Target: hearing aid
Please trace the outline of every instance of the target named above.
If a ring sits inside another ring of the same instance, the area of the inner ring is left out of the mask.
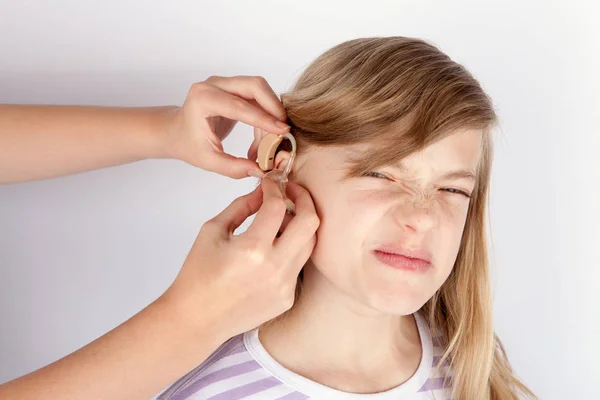
[[[295,139],[291,133],[279,134],[266,133],[262,138],[259,144],[257,152],[258,162],[259,167],[264,171],[268,171],[263,178],[268,177],[278,183],[281,192],[286,203],[286,214],[295,215],[295,206],[293,202],[287,198],[285,189],[288,181],[288,176],[291,170],[296,154],[296,143]],[[277,150],[281,142],[286,139],[291,142],[292,149],[290,153],[290,157],[283,171],[278,169],[274,169],[275,158]]]

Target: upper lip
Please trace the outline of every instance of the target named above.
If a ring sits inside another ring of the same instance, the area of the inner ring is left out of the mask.
[[[430,253],[423,249],[417,248],[413,248],[411,249],[397,245],[391,244],[387,244],[377,248],[376,251],[382,252],[390,254],[395,254],[414,259],[418,259],[426,262],[431,263],[432,258]]]

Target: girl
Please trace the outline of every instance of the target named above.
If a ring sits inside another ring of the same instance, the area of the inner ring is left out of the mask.
[[[168,388],[158,399],[403,399],[517,399],[520,395],[536,396],[514,376],[501,343],[494,333],[487,260],[485,215],[492,160],[491,131],[497,119],[491,101],[469,72],[435,47],[418,38],[391,37],[350,40],[323,53],[304,72],[290,92],[281,96],[299,150],[289,179],[309,189],[321,221],[313,253],[298,277],[295,305],[282,316],[227,341],[202,364]],[[282,170],[291,156],[283,145],[274,162]]]

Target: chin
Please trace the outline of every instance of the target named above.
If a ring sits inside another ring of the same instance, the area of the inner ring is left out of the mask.
[[[372,304],[371,307],[381,313],[386,315],[403,316],[412,314],[420,309],[426,302],[426,301],[421,302],[407,301],[406,302],[388,303],[383,302],[379,303]]]
[[[419,289],[419,287],[400,287],[392,289],[388,288],[386,290],[376,289],[370,290],[363,298],[363,303],[383,314],[400,316],[412,314],[417,311],[430,299],[433,294],[429,295],[429,290]]]

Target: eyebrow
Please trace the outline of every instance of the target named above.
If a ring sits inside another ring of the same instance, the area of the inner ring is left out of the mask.
[[[451,180],[464,179],[471,180],[476,182],[476,175],[472,170],[468,169],[459,169],[448,172],[440,177],[441,180]],[[391,166],[401,171],[406,171],[406,168],[401,162],[393,165]]]

